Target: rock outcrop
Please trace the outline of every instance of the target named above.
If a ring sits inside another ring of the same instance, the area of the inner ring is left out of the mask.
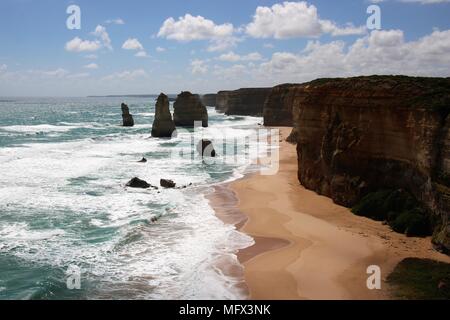
[[[194,95],[186,91],[178,95],[177,99],[174,104],[174,122],[176,126],[185,127],[194,127],[194,121],[201,121],[203,127],[208,127],[208,116],[207,109],[201,101],[198,95]]]
[[[197,152],[203,157],[216,157],[216,152],[213,146],[213,145],[212,141],[204,139],[203,139],[197,143]]]
[[[136,177],[132,179],[125,185],[128,187],[134,188],[138,188],[147,189],[151,187],[151,185],[145,181],[140,179]]]
[[[134,125],[134,121],[133,117],[130,113],[129,111],[129,107],[124,103],[122,103],[121,106],[122,112],[123,126],[128,127],[133,127]]]
[[[152,137],[171,137],[173,132],[176,130],[175,126],[170,110],[168,97],[165,94],[161,93],[157,99],[155,110],[155,117],[152,128]]]
[[[222,91],[217,94],[216,103],[216,111],[231,115],[256,116],[262,116],[263,114],[264,106],[267,98],[272,89],[270,88],[244,88],[234,91]]]
[[[446,252],[450,249],[450,115],[450,78],[414,78],[399,76],[373,76],[342,79],[322,79],[299,85],[284,85],[274,89],[268,102],[272,111],[276,105],[290,104],[293,108],[297,138],[298,164],[299,168],[298,175],[300,181],[305,187],[332,198],[336,203],[351,207],[367,194],[385,189],[400,189],[405,190],[414,196],[432,217],[434,231],[433,242]],[[276,118],[270,115],[270,120]]]
[[[161,187],[168,189],[171,189],[176,187],[176,183],[175,183],[171,180],[165,179],[161,179],[160,182]]]
[[[205,106],[214,107],[216,106],[216,100],[217,94],[206,94],[201,97],[202,102]]]
[[[273,87],[266,101],[264,108],[264,126],[293,126],[293,111],[295,108],[297,102],[296,97],[297,92],[302,86],[295,84],[285,84]]]

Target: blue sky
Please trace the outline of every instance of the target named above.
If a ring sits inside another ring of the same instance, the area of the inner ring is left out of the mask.
[[[450,2],[446,0],[398,0],[282,1],[228,0],[153,1],[135,0],[122,1],[94,0],[64,1],[57,0],[1,0],[0,5],[0,96],[76,96],[131,93],[176,93],[184,89],[202,93],[251,86],[271,86],[286,82],[304,82],[319,77],[346,76],[387,73],[432,76],[450,76]],[[367,7],[375,2],[381,8],[381,30],[366,29]],[[72,3],[81,8],[81,30],[70,30],[66,28],[67,8]]]

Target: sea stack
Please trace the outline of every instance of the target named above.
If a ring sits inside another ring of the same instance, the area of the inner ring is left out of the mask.
[[[187,91],[185,91],[178,95],[177,99],[174,104],[174,122],[176,126],[185,127],[194,127],[194,121],[201,121],[203,127],[208,127],[208,116],[207,109],[201,101],[199,95],[194,95]]]
[[[129,107],[124,103],[122,103],[121,107],[122,111],[123,125],[125,127],[133,127],[134,125],[134,121],[133,117],[130,113],[129,111]]]
[[[157,99],[155,115],[155,119],[153,123],[152,130],[152,137],[171,137],[173,132],[176,130],[175,125],[170,112],[169,104],[169,100],[166,94],[161,93]]]

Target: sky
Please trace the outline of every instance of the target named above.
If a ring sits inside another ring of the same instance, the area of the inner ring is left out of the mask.
[[[315,1],[223,0],[114,0],[81,0],[75,1],[53,0],[0,0],[0,96],[78,96],[97,95],[177,93],[183,90],[205,93],[249,87],[267,87],[289,82],[300,83],[323,77],[341,77],[376,74],[403,74],[417,76],[450,76],[450,0],[319,0]],[[368,7],[374,5],[380,9],[380,29],[373,29],[368,23]],[[80,19],[73,19],[66,9],[74,5],[80,9]],[[67,19],[73,25],[79,21],[80,29],[67,28]]]

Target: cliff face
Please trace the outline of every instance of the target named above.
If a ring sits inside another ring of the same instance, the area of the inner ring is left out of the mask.
[[[155,109],[155,117],[152,128],[152,137],[171,137],[176,128],[174,123],[172,119],[172,116],[170,112],[170,105],[168,97],[162,93],[158,97]]]
[[[202,102],[205,106],[214,107],[216,106],[216,94],[206,94],[201,97]]]
[[[223,113],[226,111],[228,102],[229,95],[231,91],[220,91],[217,93],[216,100],[216,111]]]
[[[264,108],[264,125],[269,126],[293,126],[293,109],[294,111],[297,103],[296,96],[300,85],[294,84],[284,84],[272,88],[272,89],[266,101]]]
[[[336,203],[351,207],[357,203],[364,195],[378,190],[399,188],[409,191],[433,215],[434,227],[433,241],[444,249],[450,250],[450,116],[450,79],[394,77],[364,77],[344,79],[323,79],[300,85],[288,85],[275,88],[268,102],[275,106],[278,102],[286,104],[287,100],[292,105],[298,142],[297,146],[299,167],[298,175],[301,182],[305,187],[332,198]]]
[[[177,99],[174,104],[174,122],[176,126],[185,127],[193,127],[195,121],[201,121],[203,127],[208,127],[208,114],[206,108],[201,101],[199,95],[194,95],[186,91],[178,95]]]
[[[217,94],[217,103],[216,108],[219,112],[223,112],[229,115],[258,116],[262,116],[265,102],[272,88],[245,88],[233,91],[222,91]]]

